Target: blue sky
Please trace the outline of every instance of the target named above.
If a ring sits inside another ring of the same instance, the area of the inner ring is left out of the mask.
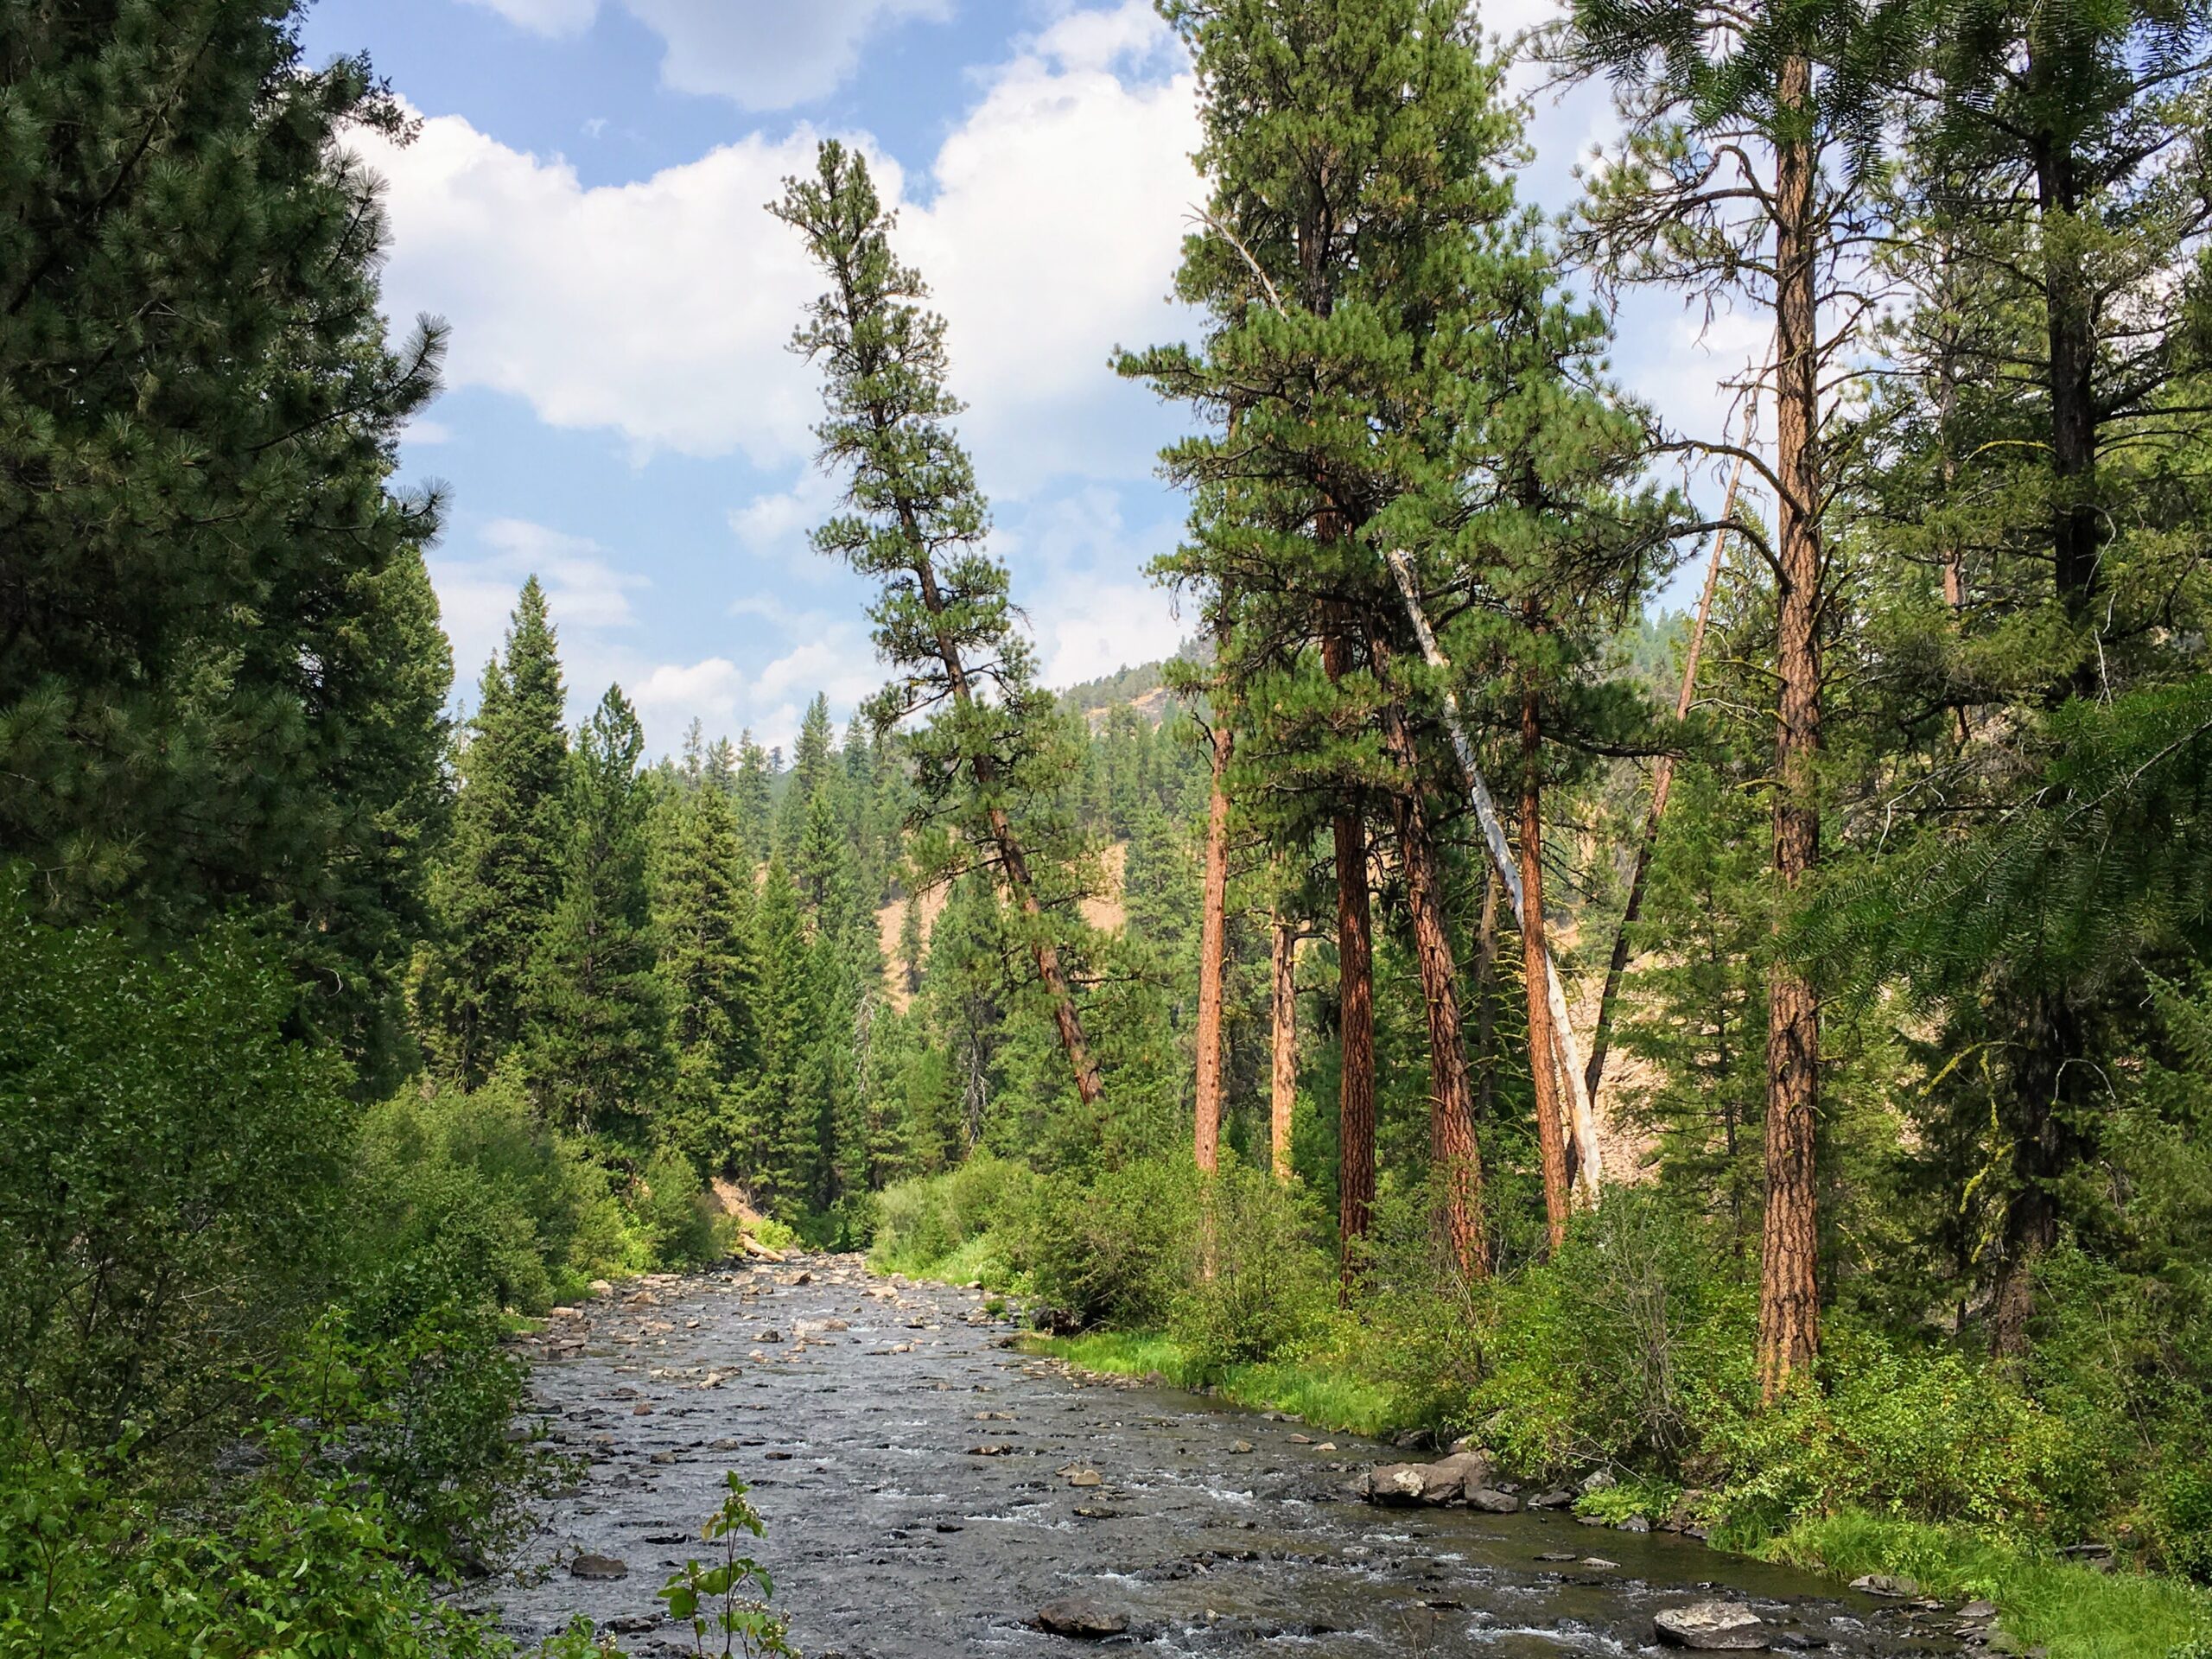
[[[791,234],[761,209],[826,133],[864,145],[901,210],[901,251],[921,264],[948,319],[956,388],[971,406],[963,424],[1049,680],[1062,684],[1167,653],[1186,628],[1143,568],[1178,537],[1185,505],[1151,475],[1180,417],[1106,370],[1109,350],[1185,332],[1165,296],[1188,207],[1201,195],[1186,159],[1196,138],[1186,64],[1141,0],[316,0],[305,30],[311,58],[363,50],[424,119],[414,144],[359,146],[386,181],[391,245],[385,292],[397,324],[430,312],[453,327],[447,391],[404,444],[403,475],[450,486],[447,535],[430,559],[467,702],[524,575],[535,569],[549,586],[576,709],[618,679],[639,704],[655,749],[674,747],[688,722],[785,741],[817,689],[842,718],[880,677],[865,633],[865,586],[806,547],[833,494],[810,467],[815,385],[784,345],[814,283]],[[1708,332],[1675,300],[1652,295],[1622,317],[1619,375],[1685,425],[1717,425],[1719,373],[1755,342],[1731,319]],[[1539,158],[1523,188],[1550,207],[1565,203],[1572,156],[1608,130],[1604,98],[1592,90],[1535,111]],[[1546,0],[1513,0],[1489,22],[1509,31],[1538,17]]]

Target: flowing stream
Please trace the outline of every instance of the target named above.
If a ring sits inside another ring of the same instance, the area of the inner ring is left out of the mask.
[[[811,1659],[1073,1653],[1085,1643],[1037,1628],[1039,1608],[1072,1596],[1128,1623],[1111,1643],[1166,1654],[1362,1656],[1621,1654],[1655,1648],[1654,1613],[1713,1595],[1745,1599],[1769,1623],[1773,1646],[1849,1656],[1955,1652],[1955,1614],[1853,1593],[1675,1536],[1584,1526],[1568,1514],[1370,1508],[1349,1490],[1366,1467],[1407,1454],[1175,1391],[1084,1377],[1009,1348],[1013,1326],[988,1317],[976,1292],[872,1278],[854,1256],[817,1258],[649,1281],[553,1322],[536,1346],[535,1398],[557,1446],[590,1460],[573,1492],[552,1506],[525,1571],[483,1592],[513,1634],[535,1640],[581,1612],[613,1629],[631,1654],[690,1653],[690,1628],[664,1621],[655,1591],[689,1554],[732,1469],[751,1484],[768,1534],[753,1550],[771,1569],[797,1645]],[[620,1561],[622,1577],[576,1577],[583,1554]]]

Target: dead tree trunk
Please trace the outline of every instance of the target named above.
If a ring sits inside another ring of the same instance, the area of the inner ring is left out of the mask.
[[[1572,1206],[1567,1135],[1561,1103],[1552,1010],[1544,989],[1549,959],[1545,931],[1541,861],[1541,726],[1536,692],[1533,683],[1524,687],[1522,701],[1522,784],[1519,826],[1519,874],[1522,893],[1521,924],[1527,995],[1530,1063],[1535,1088],[1539,1141],[1550,1244],[1554,1252],[1562,1246]]]
[[[1363,814],[1355,805],[1337,811],[1332,826],[1338,894],[1340,1070],[1339,1110],[1339,1227],[1342,1252],[1340,1298],[1347,1300],[1356,1273],[1358,1245],[1370,1230],[1376,1182],[1371,919],[1366,835]],[[1349,667],[1349,646],[1340,621],[1323,640],[1323,664],[1332,683],[1339,680]]]
[[[1670,792],[1674,772],[1674,756],[1662,753],[1655,763],[1651,798],[1638,842],[1625,906],[1609,959],[1594,1025],[1586,1076],[1586,1090],[1594,1102],[1599,1095],[1617,996],[1630,951],[1631,930],[1639,916],[1651,861]],[[1686,656],[1675,713],[1677,726],[1685,721],[1694,700],[1695,680],[1728,532],[1725,526],[1715,533]],[[1733,514],[1744,467],[1739,455],[1733,467],[1721,514],[1724,522]]]

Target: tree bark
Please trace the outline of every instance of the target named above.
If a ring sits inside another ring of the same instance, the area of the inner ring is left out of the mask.
[[[1777,294],[1777,417],[1779,709],[1773,833],[1777,875],[1785,897],[1795,893],[1815,868],[1820,849],[1816,760],[1820,741],[1821,666],[1819,632],[1822,555],[1819,534],[1824,489],[1820,454],[1816,270],[1813,207],[1817,158],[1809,141],[1778,144],[1775,191]],[[1758,1358],[1763,1392],[1770,1400],[1813,1364],[1819,1345],[1816,1135],[1820,1009],[1815,987],[1798,966],[1778,957],[1770,972],[1765,1161],[1767,1193],[1763,1238]],[[1810,62],[1800,55],[1784,60],[1778,87],[1784,109],[1810,106]]]
[[[1493,1120],[1496,1063],[1494,988],[1497,965],[1498,879],[1494,870],[1486,869],[1478,940],[1477,976],[1478,1015],[1476,1116],[1479,1126],[1488,1126]]]
[[[1197,1071],[1195,1092],[1194,1155],[1198,1169],[1211,1175],[1217,1168],[1223,1112],[1224,1066],[1223,1015],[1224,995],[1229,839],[1229,804],[1224,781],[1233,740],[1223,710],[1217,708],[1211,742],[1212,768],[1205,860],[1197,1025]]]
[[[1531,682],[1524,686],[1522,699],[1522,783],[1518,843],[1522,903],[1521,918],[1529,1048],[1549,1241],[1554,1252],[1562,1247],[1572,1208],[1572,1187],[1550,1001],[1545,989],[1549,961],[1545,925],[1541,868],[1541,724],[1535,687]]]
[[[1483,1180],[1475,1124],[1473,1094],[1459,995],[1459,966],[1450,938],[1440,857],[1420,790],[1414,741],[1403,709],[1393,704],[1384,713],[1385,744],[1403,779],[1394,804],[1417,963],[1425,1002],[1431,1078],[1430,1152],[1438,1200],[1433,1231],[1463,1275],[1475,1279],[1487,1274],[1489,1258],[1483,1208]]]
[[[1276,1180],[1287,1183],[1292,1179],[1291,1143],[1297,1083],[1295,958],[1298,929],[1277,907],[1272,917],[1270,1020],[1271,1052],[1270,1132],[1271,1165]]]
[[[1355,806],[1337,812],[1332,825],[1338,909],[1340,1084],[1339,1096],[1339,1227],[1342,1251],[1340,1299],[1347,1300],[1356,1274],[1357,1246],[1370,1230],[1376,1182],[1371,919],[1365,827],[1361,811]],[[1332,683],[1340,679],[1350,664],[1348,645],[1339,625],[1323,639],[1323,664]]]

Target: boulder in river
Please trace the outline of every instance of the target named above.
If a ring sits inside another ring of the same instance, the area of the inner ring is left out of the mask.
[[[568,1571],[572,1578],[590,1580],[616,1580],[627,1577],[628,1569],[625,1562],[613,1557],[584,1552],[573,1558],[569,1564]]]
[[[1769,1633],[1762,1618],[1744,1605],[1719,1599],[1709,1599],[1659,1611],[1654,1619],[1656,1636],[1664,1643],[1699,1650],[1757,1650],[1769,1646]]]
[[[1127,1617],[1085,1598],[1063,1598],[1039,1607],[1036,1622],[1039,1628],[1049,1633],[1082,1639],[1099,1639],[1123,1634],[1129,1629]]]
[[[1471,1493],[1489,1490],[1495,1471],[1488,1454],[1477,1451],[1453,1453],[1433,1463],[1384,1465],[1372,1471],[1364,1481],[1363,1494],[1377,1504],[1400,1505],[1417,1503],[1436,1505],[1466,1501]]]
[[[1888,1574],[1869,1573],[1852,1581],[1851,1588],[1872,1595],[1896,1599],[1910,1599],[1920,1595],[1920,1586],[1911,1578]]]
[[[1465,1493],[1465,1502],[1471,1507],[1488,1513],[1499,1514],[1516,1513],[1521,1507],[1520,1501],[1515,1496],[1489,1488],[1478,1488]]]

